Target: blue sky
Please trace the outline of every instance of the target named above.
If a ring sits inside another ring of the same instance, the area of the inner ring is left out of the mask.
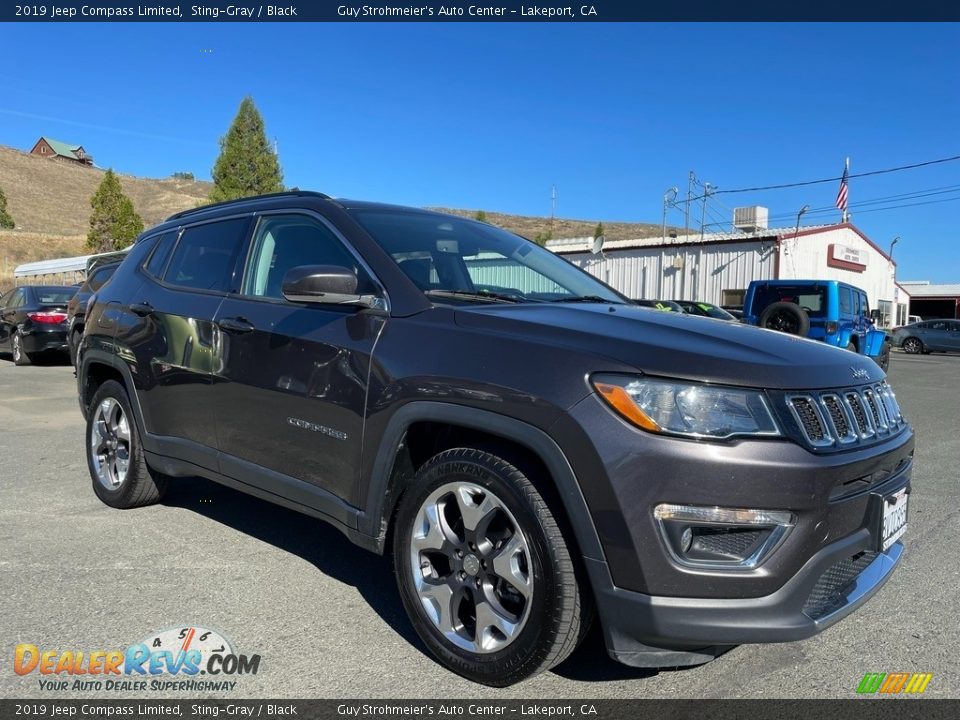
[[[100,165],[142,176],[161,177],[183,170],[207,179],[223,135],[244,95],[253,95],[278,146],[287,184],[348,196],[418,205],[463,207],[527,214],[550,214],[550,185],[557,186],[557,215],[574,218],[660,222],[664,190],[675,185],[685,192],[688,171],[724,190],[838,176],[847,155],[854,174],[960,154],[960,25],[873,25],[521,24],[53,24],[0,25],[0,67],[6,68],[0,105],[0,143],[27,150],[40,134],[83,144]],[[898,278],[960,283],[960,161],[850,182],[853,221],[884,249],[897,234]],[[799,207],[829,208],[837,195],[835,182],[790,190],[716,195],[708,206],[707,222],[727,221],[734,205],[768,205],[774,225],[792,226]],[[939,192],[856,208],[855,203],[925,191]],[[807,215],[806,222],[828,222],[840,218],[837,211]],[[890,204],[936,202],[866,213]],[[682,212],[672,210],[669,222],[683,225]]]

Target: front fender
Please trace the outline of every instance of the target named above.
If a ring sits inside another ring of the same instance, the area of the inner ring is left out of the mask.
[[[884,344],[887,340],[887,334],[884,330],[872,329],[867,332],[865,354],[872,357],[878,356],[882,354]]]

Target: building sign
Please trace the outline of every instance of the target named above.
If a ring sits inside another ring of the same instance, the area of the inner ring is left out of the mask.
[[[828,266],[848,270],[855,272],[865,272],[867,264],[867,255],[864,250],[840,244],[830,244],[828,248],[828,253],[827,262]]]

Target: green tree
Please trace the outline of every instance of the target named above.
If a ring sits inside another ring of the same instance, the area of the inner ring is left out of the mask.
[[[476,220],[482,222],[487,223],[488,221],[485,211],[480,210],[476,212],[475,217]]]
[[[209,196],[211,203],[282,191],[282,171],[278,159],[267,141],[263,119],[250,97],[245,97],[241,103],[238,112],[225,136],[220,139],[221,152],[215,163],[212,172],[214,187]]]
[[[600,237],[604,235],[604,227],[602,222],[599,222],[596,227],[593,234],[594,238]]]
[[[132,201],[123,192],[119,179],[112,169],[108,169],[101,183],[91,199],[92,212],[90,218],[90,228],[87,238],[87,247],[96,253],[118,250],[128,247],[144,229],[144,223],[135,210]]]
[[[7,200],[5,195],[0,188],[0,229],[12,229],[15,227],[15,223],[12,217],[7,210]]]

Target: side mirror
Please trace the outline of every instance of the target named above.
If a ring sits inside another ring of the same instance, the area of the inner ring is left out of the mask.
[[[362,307],[379,307],[381,303],[380,299],[373,295],[357,295],[358,277],[352,269],[340,266],[318,265],[306,265],[292,268],[284,276],[282,283],[282,294],[289,301],[299,303],[343,305]]]

